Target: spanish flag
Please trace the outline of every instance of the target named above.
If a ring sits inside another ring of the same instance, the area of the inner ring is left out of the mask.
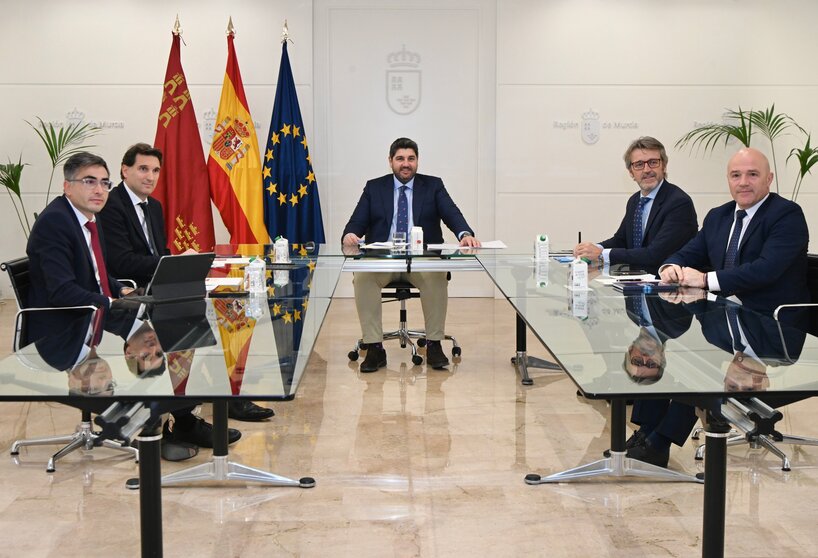
[[[262,176],[258,141],[246,98],[234,47],[234,37],[232,33],[227,36],[228,52],[226,72],[207,166],[209,175],[211,196],[221,215],[223,221],[231,236],[231,244],[249,243],[266,244],[269,239],[263,215]]]

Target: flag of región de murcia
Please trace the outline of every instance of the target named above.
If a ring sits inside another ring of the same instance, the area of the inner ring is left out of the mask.
[[[254,125],[250,114],[234,49],[234,38],[232,34],[227,36],[228,52],[226,72],[207,165],[210,182],[211,196],[230,235],[230,242],[236,244],[263,244],[269,241],[263,217],[262,179],[259,148]]]
[[[165,231],[171,253],[178,254],[190,248],[200,252],[213,250],[215,242],[207,169],[192,101],[181,63],[180,50],[180,37],[174,34],[165,79],[154,144],[163,154],[162,168],[158,182],[152,196],[163,205]]]

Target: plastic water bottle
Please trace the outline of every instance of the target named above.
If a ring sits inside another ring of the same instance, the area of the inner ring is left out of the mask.
[[[274,246],[274,263],[290,263],[289,250],[289,244],[287,239],[282,237],[278,237],[275,241]]]
[[[535,241],[535,252],[534,259],[537,261],[548,261],[549,255],[549,240],[547,234],[541,234],[536,236]]]
[[[251,261],[245,268],[245,287],[250,294],[266,294],[265,274],[266,268],[263,258],[255,257]]]
[[[571,282],[570,289],[578,291],[584,291],[588,289],[588,265],[582,258],[575,258],[571,264]]]

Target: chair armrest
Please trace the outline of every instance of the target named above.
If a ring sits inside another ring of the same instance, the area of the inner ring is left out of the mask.
[[[127,285],[134,289],[138,288],[137,287],[135,280],[129,279],[117,279],[119,282]]]
[[[793,308],[797,308],[818,307],[818,303],[798,303],[796,304],[789,304],[779,305],[775,310],[773,314],[774,319],[777,321],[779,320],[778,316],[781,310],[789,309]]]

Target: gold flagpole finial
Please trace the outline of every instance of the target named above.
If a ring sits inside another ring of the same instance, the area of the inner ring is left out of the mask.
[[[289,37],[288,24],[286,18],[283,27],[281,41],[282,43],[286,43],[288,41],[292,42],[291,41]]]
[[[227,35],[234,35],[235,31],[234,26],[232,20],[232,16],[229,16],[229,20],[228,25],[226,32]]]
[[[174,35],[179,36],[182,34],[182,31],[178,14],[177,13],[175,22],[173,27],[173,31],[172,31]]]

